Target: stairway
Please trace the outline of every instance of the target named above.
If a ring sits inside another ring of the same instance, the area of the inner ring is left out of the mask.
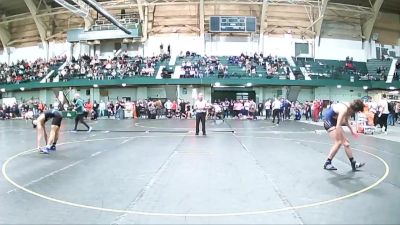
[[[396,73],[396,66],[397,60],[392,60],[392,62],[389,70],[387,79],[386,83],[392,83],[394,76],[395,71]]]

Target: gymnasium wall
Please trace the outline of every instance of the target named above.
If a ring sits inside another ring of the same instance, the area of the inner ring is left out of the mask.
[[[189,102],[194,103],[195,97],[199,93],[203,93],[206,100],[211,101],[212,88],[208,86],[178,85],[158,85],[156,86],[123,87],[97,88],[90,87],[77,89],[73,88],[69,93],[69,97],[72,99],[75,93],[79,93],[84,100],[92,99],[98,102],[102,100],[106,102],[120,100],[127,97],[134,101],[139,100],[143,100],[149,98],[168,98],[172,100],[182,99]],[[298,101],[303,102],[318,99],[338,101],[350,101],[367,95],[367,92],[361,88],[349,87],[344,87],[340,88],[334,87],[319,87],[315,88],[307,87],[302,87],[298,97]],[[39,99],[45,103],[50,104],[54,102],[55,97],[54,93],[55,89],[45,89],[47,90],[9,92],[3,93],[2,97],[14,97],[19,101],[24,101],[32,99]],[[256,102],[263,102],[268,99],[278,97],[286,97],[287,87],[283,86],[266,86],[264,87],[260,87],[246,88],[246,90],[256,91]],[[233,90],[244,91],[244,88],[229,88]],[[172,90],[174,91],[169,94],[167,93]]]
[[[11,52],[10,57],[3,52],[3,54],[0,54],[0,63],[9,62],[17,62],[18,60],[22,60],[24,59],[30,61],[36,60],[38,58],[44,58],[45,56],[45,52],[43,48],[39,47],[39,43],[38,45],[34,46],[18,48],[15,48],[13,52]],[[63,43],[50,42],[49,45],[49,57],[51,57],[61,55],[68,55],[69,53],[69,48],[70,44],[65,42]]]
[[[358,98],[362,98],[362,97],[367,95],[365,90],[361,88],[351,87],[344,87],[340,88],[334,87],[319,87],[314,89],[314,98],[317,99],[327,100],[338,101],[351,101]]]
[[[353,57],[354,61],[367,61],[367,53],[363,45],[362,41],[348,40],[335,39],[321,38],[319,46],[316,46],[315,53],[315,58],[320,59],[344,60],[345,60],[347,56]]]

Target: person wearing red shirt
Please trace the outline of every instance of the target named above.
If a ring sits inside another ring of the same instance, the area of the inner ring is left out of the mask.
[[[171,108],[172,114],[173,116],[176,115],[177,108],[177,104],[176,101],[173,101],[172,103],[172,107]]]
[[[313,118],[314,122],[318,122],[319,118],[319,116],[320,106],[321,106],[319,101],[317,100],[315,100],[313,106]]]
[[[85,114],[86,116],[84,117],[87,117],[87,115],[91,115],[91,113],[93,109],[93,105],[89,99],[84,106],[85,108]]]

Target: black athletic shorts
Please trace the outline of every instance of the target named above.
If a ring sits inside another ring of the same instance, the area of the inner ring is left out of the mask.
[[[47,121],[51,118],[52,118],[52,122],[51,125],[54,125],[59,127],[61,126],[62,118],[62,114],[58,111],[52,110],[54,111],[46,111],[45,114],[45,121]]]
[[[323,120],[325,130],[327,131],[333,127],[336,127],[337,123],[337,121],[333,119],[332,120],[328,121],[330,120]]]

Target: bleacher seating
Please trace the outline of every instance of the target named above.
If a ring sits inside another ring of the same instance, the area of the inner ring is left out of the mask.
[[[103,80],[122,79],[133,78],[142,76],[146,76],[155,77],[158,73],[161,66],[166,67],[169,63],[169,58],[166,54],[162,56],[144,58],[136,56],[137,57],[130,57],[126,56],[122,57],[116,57],[110,61],[106,60],[99,60],[94,65],[90,64],[93,59],[87,56],[76,61],[70,62],[68,67],[67,65],[64,71],[59,72],[61,82],[62,81],[67,81],[77,79],[98,79]],[[95,71],[92,67],[97,67],[97,73],[93,72],[93,74],[88,73],[89,69]],[[124,64],[123,68],[118,68],[117,63],[121,62]],[[81,67],[84,67],[86,72],[84,73],[81,72]],[[79,65],[78,69],[74,69],[75,65]]]
[[[391,64],[391,60],[386,60],[370,59],[372,60],[368,60],[366,65],[367,65],[369,75],[373,77],[374,77],[375,80],[386,80],[386,78],[388,75]],[[379,72],[379,68],[381,68],[380,70]]]
[[[305,68],[305,70],[312,79],[343,79],[347,80],[351,77],[358,79],[364,75],[368,73],[367,66],[366,68],[366,63],[362,62],[352,62],[351,65],[346,67],[346,61],[336,60],[328,60],[308,58],[298,58],[294,59],[299,70],[301,71],[301,67]]]
[[[251,56],[247,57],[247,62],[251,61],[246,67],[243,63],[243,58],[238,61],[238,56],[204,57],[193,53],[176,57],[172,61],[167,55],[143,58],[137,56],[133,57],[125,55],[112,59],[110,68],[105,66],[111,62],[108,60],[100,60],[97,63],[99,73],[95,76],[88,72],[92,58],[88,58],[83,61],[78,60],[73,62],[67,63],[66,70],[68,72],[65,76],[59,69],[63,62],[52,64],[47,75],[45,82],[58,82],[83,79],[96,80],[128,79],[139,77],[145,77],[154,78],[158,75],[158,79],[172,78],[176,79],[183,78],[211,78],[234,79],[246,78],[259,79],[289,79],[287,68],[289,64],[287,59],[283,57],[264,57],[264,64],[268,59],[270,64],[278,64],[277,70],[271,73],[271,69],[268,71],[266,66],[256,60]],[[340,60],[330,60],[306,58],[293,58],[294,65],[290,66],[296,80],[325,79],[335,79],[348,80],[352,78],[355,80],[381,80],[381,76],[377,74],[376,69],[381,66],[386,69],[384,74],[387,74],[390,61],[373,60],[369,60],[368,63],[362,62],[352,62],[350,67],[347,63],[350,61]],[[78,64],[85,67],[84,73],[80,70],[74,69],[74,64]],[[129,63],[121,68],[128,68],[119,70],[117,65],[122,59],[124,64]],[[18,83],[34,81],[36,79],[22,79]],[[185,70],[185,66],[188,61],[190,66],[189,72]],[[144,69],[149,67],[152,72],[149,73]],[[394,76],[394,81],[398,81],[398,76]],[[400,66],[396,71],[400,74]],[[370,73],[370,78],[364,75]],[[51,69],[56,72],[50,73]],[[193,67],[196,73],[193,73]]]
[[[180,66],[182,75],[180,77],[207,77],[230,78],[263,78],[288,79],[287,72],[285,71],[285,67],[278,67],[278,70],[273,74],[268,74],[267,70],[265,65],[260,65],[250,59],[251,63],[251,69],[246,69],[245,64],[240,64],[233,58],[237,56],[225,56],[215,57],[213,56],[208,58],[200,56],[196,54],[188,54],[186,55],[182,55],[177,58],[175,65]],[[276,60],[281,64],[287,66],[288,63],[286,58],[281,57]],[[184,69],[187,62],[190,65],[195,65],[195,70],[196,72]],[[214,71],[207,73],[209,66],[213,66]],[[224,69],[217,70],[220,64]],[[268,59],[265,57],[264,62]]]
[[[23,60],[16,63],[12,63],[9,65],[0,63],[0,84],[18,84],[30,82],[39,82],[49,74],[52,70],[56,70],[60,65],[62,65],[66,58],[60,57],[52,57],[47,63],[42,59],[38,59],[33,62],[28,62]]]

